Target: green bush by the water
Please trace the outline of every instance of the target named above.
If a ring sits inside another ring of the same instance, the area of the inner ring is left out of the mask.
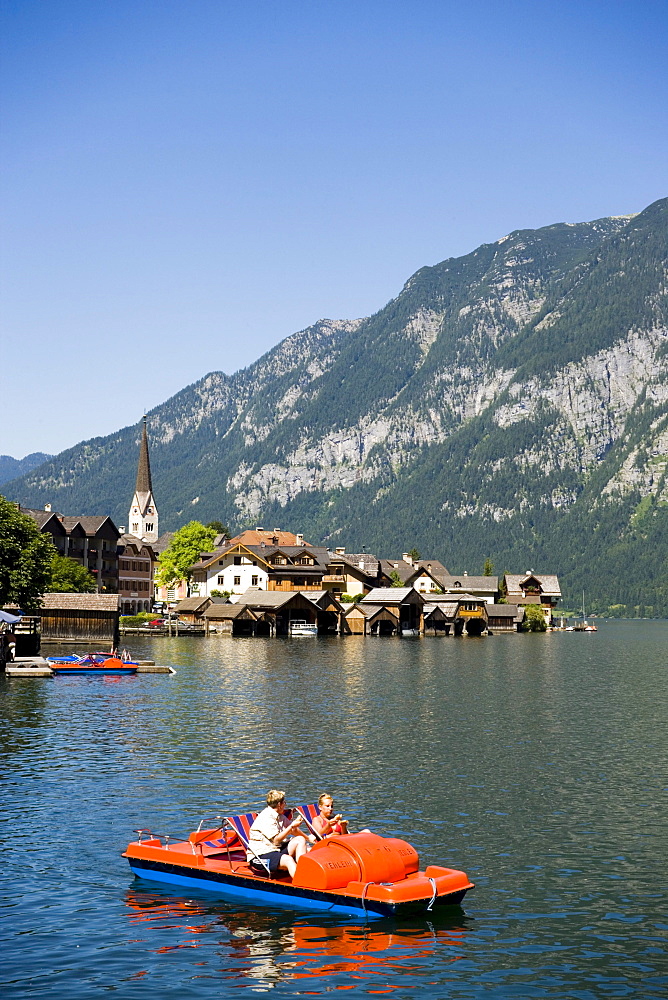
[[[127,627],[140,627],[145,626],[152,621],[156,620],[156,615],[151,612],[142,612],[131,616],[120,616],[120,625]]]

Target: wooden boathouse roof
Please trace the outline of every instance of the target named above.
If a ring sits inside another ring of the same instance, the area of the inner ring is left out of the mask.
[[[117,612],[119,608],[119,595],[115,594],[83,593],[45,593],[43,597],[42,611],[60,610]]]

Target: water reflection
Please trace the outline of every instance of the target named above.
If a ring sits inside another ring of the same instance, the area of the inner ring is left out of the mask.
[[[250,979],[266,986],[306,980],[312,981],[308,992],[320,992],[312,987],[326,988],[335,979],[341,990],[340,977],[356,980],[364,979],[369,992],[382,985],[383,989],[393,989],[385,980],[394,972],[403,976],[422,976],[439,952],[439,963],[460,961],[467,920],[460,908],[452,908],[452,914],[437,921],[417,920],[408,923],[385,919],[366,924],[328,922],[322,917],[311,919],[276,910],[232,909],[224,903],[207,902],[183,896],[175,896],[147,887],[129,889],[126,896],[130,924],[142,934],[140,939],[154,953],[163,954],[180,949],[203,948],[204,954],[198,965],[214,967],[223,977]]]

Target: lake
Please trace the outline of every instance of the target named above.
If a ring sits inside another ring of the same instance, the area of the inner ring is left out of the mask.
[[[4,825],[2,996],[84,998],[115,994],[124,998],[239,997],[241,991],[313,996],[343,989],[349,997],[389,993],[396,997],[541,998],[665,997],[668,989],[666,877],[668,865],[668,621],[599,621],[599,632],[459,638],[133,638],[126,644],[133,654],[175,666],[176,674],[97,678],[1,679]],[[289,803],[312,801],[328,790],[351,825],[406,838],[419,850],[421,862],[463,868],[477,885],[460,907],[434,920],[358,922],[285,909],[242,907],[205,893],[180,894],[134,879],[121,853],[138,827],[184,836],[202,817],[261,808],[269,787],[286,788]]]

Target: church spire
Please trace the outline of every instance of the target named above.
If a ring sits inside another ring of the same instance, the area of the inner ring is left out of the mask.
[[[135,490],[137,494],[152,492],[152,484],[148,449],[147,428],[147,415],[143,416],[143,427],[137,475]]]
[[[136,483],[135,490],[129,513],[129,534],[153,544],[158,538],[158,513],[152,491],[152,483],[149,456],[147,430],[147,417],[144,415]]]

